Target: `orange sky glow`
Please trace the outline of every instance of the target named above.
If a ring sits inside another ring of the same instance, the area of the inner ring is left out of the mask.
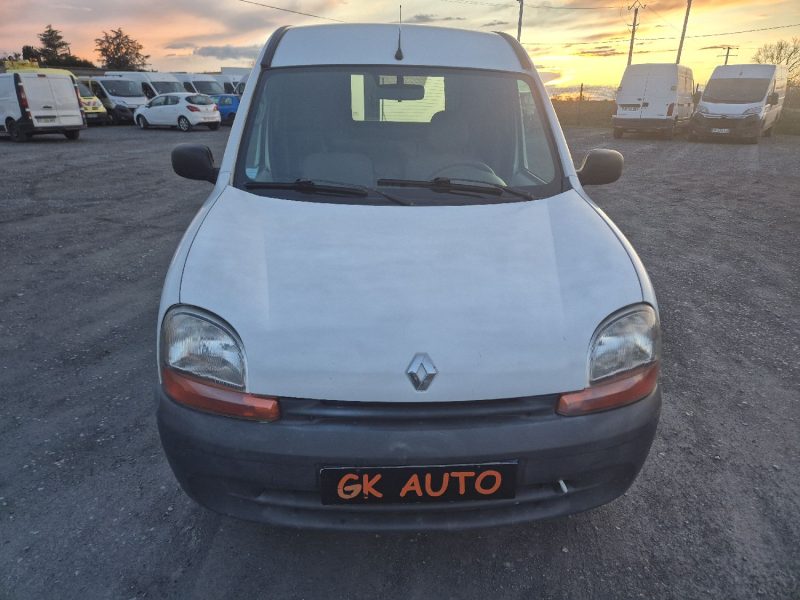
[[[230,0],[1,0],[0,5],[0,55],[20,51],[23,44],[37,45],[37,34],[50,22],[71,43],[72,54],[97,61],[93,40],[104,31],[120,27],[143,44],[153,69],[167,71],[216,71],[222,66],[250,66],[259,48],[278,25],[323,23],[327,21]],[[586,86],[616,86],[626,65],[632,13],[626,9],[633,0],[527,0],[521,40],[540,71],[557,87]],[[694,0],[681,62],[693,69],[697,82],[704,83],[714,66],[722,62],[720,46],[738,46],[730,62],[749,62],[759,45],[800,36],[800,0]],[[504,31],[516,36],[518,3],[513,0],[403,0],[404,21],[487,31]],[[686,6],[686,0],[656,0],[641,11],[633,62],[674,62]],[[399,3],[382,1],[360,2],[341,0],[264,0],[265,3],[348,22],[396,22]],[[762,29],[745,33],[732,33],[736,31]]]

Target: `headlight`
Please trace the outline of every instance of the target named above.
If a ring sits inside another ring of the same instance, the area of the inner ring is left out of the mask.
[[[589,362],[589,378],[591,383],[655,362],[659,357],[660,336],[657,317],[652,307],[645,305],[641,305],[613,317],[597,331],[591,346]]]
[[[762,107],[756,106],[758,107],[752,107],[745,110],[742,114],[745,115],[759,115],[759,117],[762,113]]]
[[[184,308],[177,308],[169,312],[165,317],[162,328],[162,361],[165,366],[210,381],[243,390],[245,386],[245,363],[244,354],[240,344],[232,332],[224,325],[200,313],[196,313]]]
[[[658,318],[653,308],[648,305],[637,305],[613,315],[600,325],[591,341],[589,357],[589,386],[582,390],[563,394],[560,398],[557,407],[557,412],[564,416],[578,416],[628,405],[647,397],[655,391],[659,375],[660,337]]]

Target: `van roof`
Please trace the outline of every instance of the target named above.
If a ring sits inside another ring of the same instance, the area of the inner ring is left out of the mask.
[[[402,65],[459,67],[519,72],[525,70],[515,49],[509,41],[499,34],[430,26],[382,24],[332,24],[293,27],[286,30],[278,45],[270,64],[275,67],[322,65]],[[398,32],[401,28],[402,61],[395,58],[398,47]]]
[[[736,64],[734,65],[721,65],[716,67],[711,75],[711,79],[734,78],[767,78],[772,77],[776,70],[776,66],[771,64]]]

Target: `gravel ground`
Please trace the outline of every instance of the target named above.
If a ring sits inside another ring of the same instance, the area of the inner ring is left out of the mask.
[[[155,424],[153,395],[155,318],[162,280],[176,243],[211,186],[177,178],[169,167],[169,151],[179,140],[206,143],[221,157],[227,132],[139,131],[131,127],[87,130],[78,144],[53,137],[18,146],[0,138],[0,509],[0,598],[431,598],[800,598],[799,332],[800,328],[800,137],[775,136],[755,146],[628,138],[613,141],[608,130],[577,129],[566,132],[576,157],[597,146],[617,148],[626,156],[626,173],[618,183],[589,191],[634,243],[650,273],[661,303],[664,334],[664,408],[657,439],[639,479],[625,496],[601,509],[559,520],[482,532],[404,535],[310,533],[271,528],[221,517],[194,505],[180,490],[161,451]]]

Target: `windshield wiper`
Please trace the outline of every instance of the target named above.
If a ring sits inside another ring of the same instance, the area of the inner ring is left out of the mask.
[[[506,193],[521,198],[530,200],[535,198],[532,194],[509,186],[485,181],[460,178],[447,178],[439,177],[432,180],[381,179],[377,180],[377,185],[392,187],[414,187],[430,189],[435,192],[448,193],[459,192],[485,194],[500,196]]]
[[[379,190],[358,184],[348,184],[318,180],[323,183],[308,179],[298,179],[292,182],[261,182],[251,181],[244,184],[246,189],[278,189],[293,190],[311,194],[315,193],[347,196],[352,195],[363,197],[373,193],[395,204],[409,206],[413,204],[405,202]]]

